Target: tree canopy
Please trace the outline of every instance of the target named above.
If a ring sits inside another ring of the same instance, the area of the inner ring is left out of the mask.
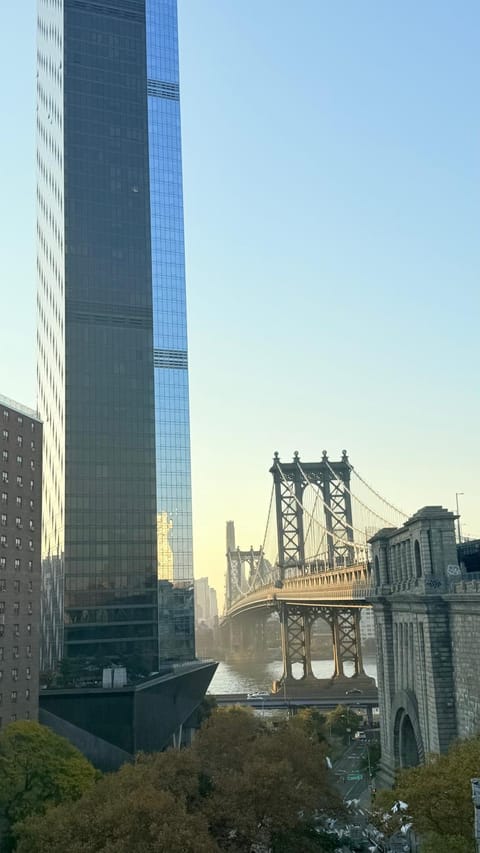
[[[423,839],[422,853],[474,853],[475,847],[473,837],[473,809],[470,779],[479,776],[480,764],[480,737],[456,742],[445,755],[431,756],[426,765],[405,770],[399,774],[397,783],[393,791],[380,791],[375,798],[375,811],[377,825],[387,832],[398,822],[411,821],[414,829]],[[386,820],[384,816],[391,813],[392,804],[400,799],[409,806],[401,816],[397,813]]]
[[[2,850],[9,850],[12,844],[11,828],[17,822],[30,815],[43,813],[48,806],[76,800],[86,791],[92,788],[98,775],[95,769],[80,752],[65,739],[55,734],[51,730],[32,721],[21,721],[9,724],[0,734],[0,815],[3,833]]]
[[[139,757],[135,765],[126,765],[117,773],[104,777],[71,808],[65,805],[52,808],[43,816],[29,818],[16,826],[19,853],[93,853],[97,851],[112,853],[211,853],[251,853],[252,845],[282,853],[293,851],[326,851],[331,849],[331,839],[317,831],[319,815],[341,813],[342,805],[333,788],[325,760],[325,747],[300,723],[286,723],[274,728],[242,708],[216,709],[205,722],[189,749]]]

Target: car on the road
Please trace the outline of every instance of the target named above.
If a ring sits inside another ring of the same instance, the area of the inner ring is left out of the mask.
[[[266,691],[255,691],[257,692],[252,692],[247,694],[247,699],[268,698],[270,697],[270,693]]]
[[[346,695],[352,695],[361,694],[364,692],[360,689],[358,688],[354,688],[350,690],[345,691]]]

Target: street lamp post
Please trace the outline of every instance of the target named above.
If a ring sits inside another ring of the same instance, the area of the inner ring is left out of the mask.
[[[459,544],[461,544],[461,528],[460,521],[459,502],[458,497],[464,495],[464,493],[458,493],[457,491],[456,496],[456,503],[457,525],[457,532]]]
[[[478,778],[471,779],[472,793],[472,798],[474,805],[474,826],[476,849],[477,853],[480,853],[480,779]]]

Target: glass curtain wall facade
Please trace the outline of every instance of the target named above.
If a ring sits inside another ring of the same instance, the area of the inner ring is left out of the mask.
[[[53,666],[62,655],[100,662],[120,661],[133,671],[156,670],[159,661],[194,657],[188,396],[176,0],[39,0],[39,94],[39,143],[40,161],[49,158],[45,179],[39,163],[39,408],[50,427],[45,429],[46,507],[43,547],[44,577],[43,614],[44,666]],[[50,198],[52,180],[58,196],[58,210]],[[58,127],[52,123],[52,104],[58,113]],[[58,279],[51,272],[57,261]]]

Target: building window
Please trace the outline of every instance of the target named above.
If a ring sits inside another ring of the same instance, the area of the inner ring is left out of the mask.
[[[31,424],[31,432],[34,432],[35,430],[35,424],[33,421]]]
[[[15,521],[16,525],[17,528],[21,529],[23,526],[21,517],[19,517],[17,516]]]
[[[21,496],[17,496],[16,499],[16,505],[19,507],[23,506],[22,505],[22,498]]]
[[[8,452],[7,450],[3,450],[2,453],[2,458],[4,462],[7,462],[8,460]]]
[[[29,529],[32,531],[34,531],[35,527],[34,528],[34,523],[32,519],[30,519],[29,522]]]
[[[23,445],[23,438],[21,435],[17,435],[17,445],[20,447],[24,446]]]
[[[5,601],[0,601],[0,614],[6,613],[5,612]]]
[[[2,592],[6,591],[6,579],[0,579],[0,592]]]
[[[0,556],[0,569],[5,569],[6,567],[6,557],[2,556],[1,558]]]
[[[20,602],[16,601],[13,605],[13,610],[14,616],[18,616],[20,612]]]
[[[15,539],[15,545],[16,549],[20,550],[21,548],[21,538],[17,537]]]
[[[9,432],[7,429],[3,429],[2,435],[4,440],[8,440],[9,438]]]
[[[20,635],[20,627],[18,623],[15,623],[13,627],[13,633],[14,637],[19,637]]]
[[[29,540],[28,543],[29,550],[32,551],[34,550],[33,540]]]
[[[31,450],[34,451],[35,451],[35,442],[32,440],[30,444]]]
[[[19,425],[22,425],[23,423],[23,417],[20,415],[17,416],[17,421]]]
[[[3,637],[5,632],[5,626],[2,624],[0,624],[0,637]]]
[[[30,698],[30,689],[27,688],[25,691],[25,699],[28,701]]]
[[[13,646],[13,653],[12,655],[14,659],[18,659],[19,655],[19,646]]]
[[[32,647],[31,645],[27,645],[26,648],[26,654],[27,658],[31,658],[32,656]]]
[[[15,703],[17,702],[17,691],[11,691],[11,701]]]
[[[12,680],[14,681],[18,680],[18,668],[14,667],[13,669],[12,667],[11,674]]]
[[[31,560],[28,561],[28,566],[29,572],[32,572],[33,570],[33,561]]]
[[[415,568],[416,578],[420,578],[422,574],[422,564],[420,550],[420,546],[418,540],[415,540],[414,547],[414,554]]]
[[[30,467],[32,471],[35,470],[35,462],[32,458],[30,461]]]
[[[6,471],[2,471],[2,482],[7,483],[8,483],[8,472]]]
[[[21,455],[17,455],[16,460],[18,465],[22,465],[23,463],[23,457]]]
[[[31,679],[31,667],[26,667],[26,679],[29,680]]]
[[[31,635],[31,624],[27,624],[27,634],[30,635]]]
[[[29,502],[30,510],[34,511],[34,500],[32,499],[31,498]]]
[[[20,591],[20,582],[19,580],[15,580],[14,583],[14,591],[15,593],[19,593]]]
[[[33,613],[33,607],[32,602],[28,602],[27,605],[27,613],[28,615],[32,615]]]
[[[2,513],[0,517],[0,521],[2,526],[6,526],[7,524],[7,515],[3,513]]]
[[[30,480],[30,490],[33,490],[34,488],[34,481],[32,480]]]
[[[1,536],[0,534],[0,545],[3,547],[7,547],[7,539],[6,535],[2,534]]]
[[[15,571],[19,571],[21,567],[21,562],[19,558],[15,558],[14,563],[14,567]]]
[[[7,504],[8,502],[8,493],[4,492],[2,492],[1,495],[1,501],[3,504]]]
[[[9,412],[6,410],[4,410],[3,413],[4,420],[8,420],[9,418]]]
[[[17,486],[22,487],[23,485],[23,478],[21,475],[17,475],[16,480]]]

